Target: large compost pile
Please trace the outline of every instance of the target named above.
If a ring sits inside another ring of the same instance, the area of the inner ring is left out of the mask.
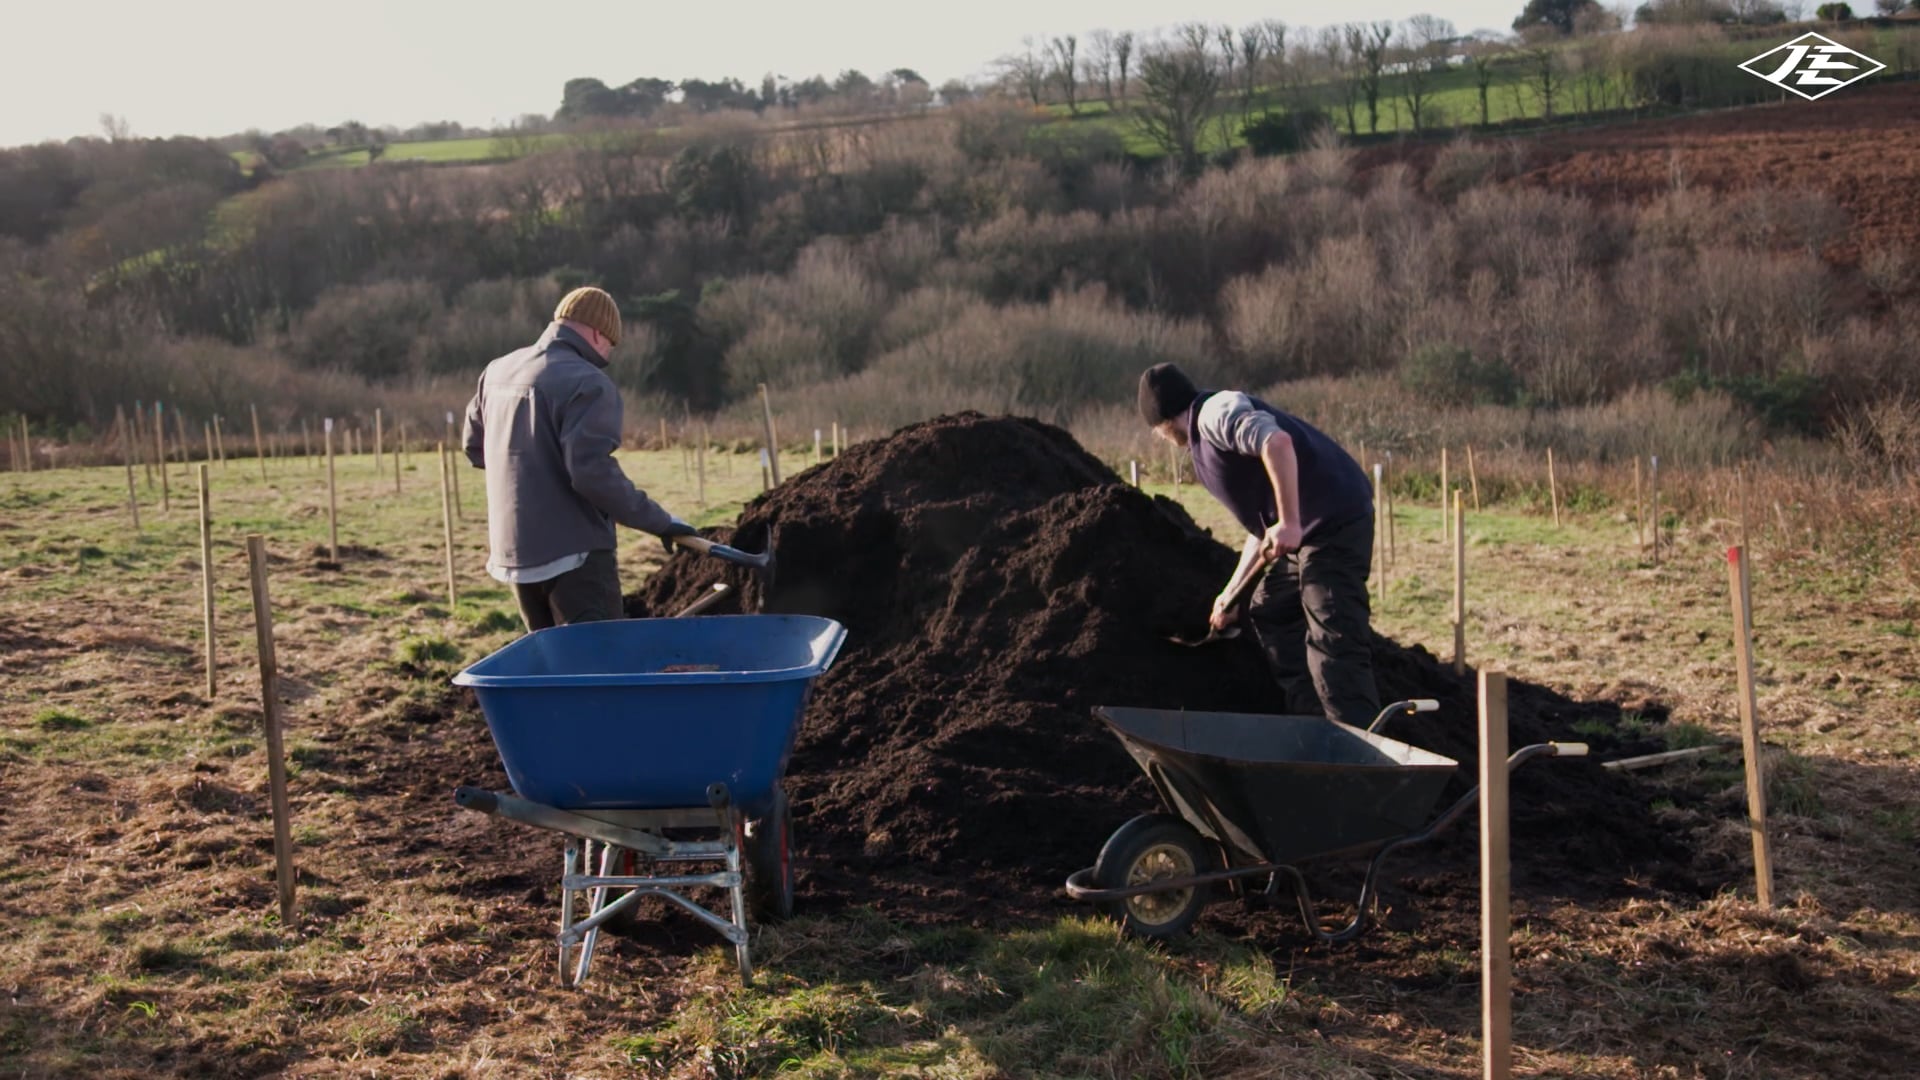
[[[1060,430],[1028,420],[966,414],[929,421],[855,448],[752,502],[728,539],[749,551],[773,544],[779,567],[770,594],[750,574],[686,553],[676,555],[628,601],[629,615],[667,614],[701,597],[715,580],[728,580],[744,609],[828,615],[849,629],[842,657],[817,686],[788,775],[811,894],[856,896],[887,908],[959,913],[988,900],[1000,910],[1049,902],[1067,872],[1090,863],[1112,828],[1157,802],[1135,765],[1090,712],[1098,704],[1274,712],[1278,695],[1255,648],[1242,642],[1183,650],[1165,636],[1203,630],[1206,606],[1232,569],[1233,552],[1198,527],[1179,504],[1132,489]],[[1604,891],[1634,873],[1659,879],[1685,865],[1684,853],[1650,820],[1646,796],[1591,764],[1554,760],[1515,774],[1515,850],[1540,849],[1516,866],[1516,878],[1578,891]],[[1382,700],[1437,697],[1443,711],[1394,721],[1386,733],[1462,761],[1461,791],[1476,761],[1475,689],[1424,651],[1379,639],[1374,656]],[[1614,704],[1574,702],[1517,680],[1510,687],[1511,744],[1572,738],[1620,715]]]

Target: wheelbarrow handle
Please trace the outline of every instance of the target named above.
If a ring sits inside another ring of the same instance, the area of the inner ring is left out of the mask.
[[[1396,702],[1385,707],[1376,717],[1366,730],[1370,733],[1376,733],[1388,719],[1397,714],[1412,715],[1418,713],[1437,712],[1441,706],[1436,699],[1411,699]]]

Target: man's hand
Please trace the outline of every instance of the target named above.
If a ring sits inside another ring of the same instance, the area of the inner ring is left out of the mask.
[[[674,515],[667,527],[658,534],[664,549],[670,556],[677,548],[673,541],[676,536],[697,535],[697,529],[687,522]]]
[[[1289,522],[1276,524],[1267,530],[1262,538],[1260,555],[1264,562],[1273,562],[1296,551],[1300,546],[1302,539],[1301,527],[1296,523]]]
[[[1209,620],[1210,629],[1217,631],[1223,631],[1239,620],[1239,605],[1228,606],[1226,602],[1227,596],[1223,594],[1214,601]]]

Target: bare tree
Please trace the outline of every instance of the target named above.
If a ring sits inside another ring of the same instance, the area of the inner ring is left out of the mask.
[[[1367,24],[1353,23],[1343,27],[1348,55],[1358,64],[1360,91],[1367,105],[1371,133],[1377,133],[1383,71],[1387,61],[1387,46],[1394,29],[1391,23],[1379,21]]]
[[[1206,120],[1213,109],[1221,88],[1220,75],[1213,57],[1209,53],[1204,27],[1198,37],[1185,27],[1177,40],[1163,44],[1141,56],[1140,95],[1143,101],[1132,111],[1133,119],[1142,132],[1189,172],[1198,170],[1202,160],[1199,144]]]
[[[1044,58],[1036,53],[1032,37],[1023,38],[1023,51],[1002,57],[997,63],[1003,77],[1017,92],[1024,93],[1036,109],[1042,104],[1048,79],[1048,68]]]
[[[1267,56],[1268,40],[1263,24],[1250,24],[1239,32],[1238,40],[1241,80],[1241,118],[1243,123],[1252,120],[1253,104],[1259,85],[1263,62]]]
[[[1109,31],[1102,29],[1091,32],[1088,36],[1089,53],[1086,63],[1086,72],[1090,81],[1097,79],[1105,102],[1111,107],[1114,99],[1113,71],[1116,52],[1116,37]]]
[[[1457,35],[1452,22],[1430,15],[1422,14],[1410,17],[1403,25],[1405,72],[1402,79],[1402,90],[1416,132],[1423,130],[1429,112],[1428,99],[1432,94],[1435,74],[1445,69],[1445,48]]]
[[[1327,69],[1329,82],[1338,90],[1340,104],[1346,115],[1350,135],[1357,135],[1356,109],[1358,98],[1358,80],[1354,78],[1354,60],[1347,46],[1353,35],[1348,32],[1349,27],[1322,27],[1318,40],[1319,54]]]
[[[1114,42],[1114,55],[1118,78],[1119,99],[1123,102],[1127,99],[1129,71],[1135,48],[1135,38],[1132,31],[1126,31],[1116,35]]]
[[[1048,44],[1047,52],[1052,62],[1052,77],[1059,84],[1071,114],[1078,116],[1078,86],[1079,80],[1078,41],[1076,36],[1070,34],[1053,38]]]
[[[1490,125],[1490,111],[1489,94],[1493,79],[1495,67],[1507,54],[1506,46],[1498,42],[1487,41],[1476,43],[1469,53],[1469,61],[1473,71],[1480,112],[1480,124],[1484,127]]]
[[[1530,74],[1530,85],[1537,103],[1541,106],[1543,119],[1550,121],[1554,116],[1554,104],[1563,84],[1561,52],[1544,41],[1536,40],[1527,47],[1524,54]]]
[[[1212,29],[1212,37],[1220,48],[1215,60],[1220,79],[1222,94],[1230,94],[1238,88],[1240,82],[1238,70],[1239,55],[1233,30],[1226,23]],[[1222,110],[1214,117],[1221,146],[1231,146],[1233,133],[1238,123],[1230,110]],[[1211,46],[1202,44],[1210,53]]]

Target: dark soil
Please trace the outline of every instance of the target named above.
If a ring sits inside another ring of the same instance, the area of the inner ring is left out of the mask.
[[[1168,634],[1200,632],[1208,603],[1232,569],[1234,553],[1199,528],[1178,504],[1132,489],[1061,431],[1037,422],[966,414],[914,425],[805,473],[749,505],[728,540],[745,550],[776,549],[777,575],[770,593],[748,572],[681,552],[626,602],[630,616],[679,610],[725,579],[744,609],[819,614],[843,622],[849,635],[836,666],[818,682],[788,775],[808,871],[801,885],[809,899],[874,904],[895,915],[986,920],[1061,902],[1065,875],[1092,862],[1107,834],[1131,816],[1159,808],[1151,787],[1090,710],[1100,704],[1277,712],[1277,692],[1256,650],[1242,641],[1189,650],[1166,642]],[[1537,762],[1514,775],[1516,884],[1569,895],[1609,895],[1651,884],[1693,892],[1688,851],[1652,819],[1648,793],[1587,761]],[[1474,676],[1456,677],[1425,650],[1378,639],[1374,655],[1381,699],[1439,698],[1441,712],[1392,720],[1385,733],[1463,762],[1452,796],[1467,789],[1478,756]],[[1639,750],[1630,738],[1596,739],[1574,733],[1617,723],[1619,705],[1572,700],[1515,679],[1509,684],[1512,746],[1557,739],[1594,742],[1596,752]],[[1415,858],[1460,862],[1472,845],[1471,815],[1455,839]]]

